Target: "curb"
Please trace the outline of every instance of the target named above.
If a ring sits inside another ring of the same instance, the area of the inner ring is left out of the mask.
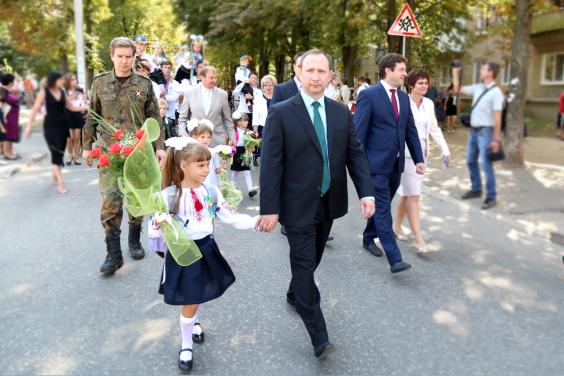
[[[48,153],[46,152],[37,152],[30,156],[28,161],[24,163],[24,162],[16,164],[3,167],[0,167],[0,179],[7,179],[11,177],[26,167],[30,167],[41,162],[47,157]]]
[[[544,232],[530,228],[516,221],[508,214],[496,213],[482,209],[466,203],[454,198],[442,195],[427,188],[423,188],[425,194],[435,199],[451,204],[456,205],[461,208],[484,216],[492,220],[501,222],[512,227],[517,227],[528,235],[532,235],[551,242],[558,245],[564,246],[564,235],[556,232],[550,231]]]

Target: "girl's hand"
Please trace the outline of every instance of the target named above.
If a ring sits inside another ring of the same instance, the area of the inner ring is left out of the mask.
[[[31,138],[32,133],[32,129],[31,125],[28,125],[25,130],[25,135],[27,139]]]

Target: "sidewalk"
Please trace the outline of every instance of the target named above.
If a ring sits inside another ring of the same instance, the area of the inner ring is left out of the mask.
[[[13,146],[15,151],[21,158],[15,161],[8,161],[1,157],[0,160],[5,163],[0,164],[0,181],[9,178],[26,167],[39,163],[46,158],[47,158],[49,153],[47,147],[43,138],[41,126],[43,120],[43,116],[37,116],[34,126],[33,133],[31,139],[27,139],[22,133],[21,137],[21,141]],[[20,124],[23,132],[27,123],[30,110],[23,108],[20,113]]]
[[[485,211],[479,208],[483,200],[462,201],[458,198],[469,189],[469,179],[465,161],[467,130],[459,128],[455,135],[445,135],[452,155],[451,167],[443,170],[440,163],[440,150],[432,143],[431,158],[425,178],[425,193],[446,203],[478,212],[485,216],[511,224],[512,230],[506,235],[510,238],[533,235],[542,237],[564,246],[564,143],[554,138],[525,138],[525,151],[526,167],[521,169],[507,169],[502,162],[495,165],[498,197],[498,204],[495,208]]]

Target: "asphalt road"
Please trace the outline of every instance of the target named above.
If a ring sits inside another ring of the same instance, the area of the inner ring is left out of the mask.
[[[401,244],[404,258],[414,266],[410,271],[392,276],[384,258],[374,258],[360,247],[363,224],[352,188],[350,214],[334,224],[334,236],[316,274],[331,340],[338,349],[334,357],[325,361],[315,360],[303,323],[284,301],[289,278],[288,245],[281,233],[265,234],[239,231],[218,223],[215,237],[238,279],[222,298],[205,305],[201,322],[206,333],[206,343],[195,346],[195,374],[234,375],[316,375],[321,374],[390,375],[564,375],[564,329],[563,308],[564,266],[561,261],[561,249],[541,238],[529,237],[507,224],[481,215],[475,210],[426,197],[423,201],[423,225],[434,251],[419,257],[410,244]],[[100,198],[96,170],[77,167],[64,169],[69,195],[59,196],[51,183],[48,161],[0,182],[0,194],[2,251],[0,255],[0,374],[153,375],[179,374],[176,364],[179,347],[178,308],[165,305],[157,291],[163,259],[150,255],[139,262],[127,258],[124,266],[113,278],[104,278],[97,272],[105,254],[102,228],[99,223]],[[241,212],[257,213],[259,201],[244,199]],[[126,236],[122,236],[122,246],[126,248]]]

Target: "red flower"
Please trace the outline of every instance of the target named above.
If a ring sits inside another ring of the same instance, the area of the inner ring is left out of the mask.
[[[128,156],[133,152],[135,148],[132,146],[126,146],[122,148],[121,153],[126,156]]]
[[[145,133],[145,130],[142,129],[140,130],[135,133],[135,137],[139,140],[141,140],[143,137]]]
[[[110,146],[109,151],[110,154],[119,154],[121,151],[122,147],[120,143],[115,143]]]
[[[120,140],[121,140],[124,135],[124,130],[122,129],[120,129],[114,133],[113,136],[115,139]]]
[[[103,167],[109,166],[110,160],[108,155],[106,154],[102,154],[104,155],[101,155],[98,161],[98,168]]]
[[[91,157],[96,159],[100,157],[101,155],[101,148],[99,147],[92,149],[90,155]]]

